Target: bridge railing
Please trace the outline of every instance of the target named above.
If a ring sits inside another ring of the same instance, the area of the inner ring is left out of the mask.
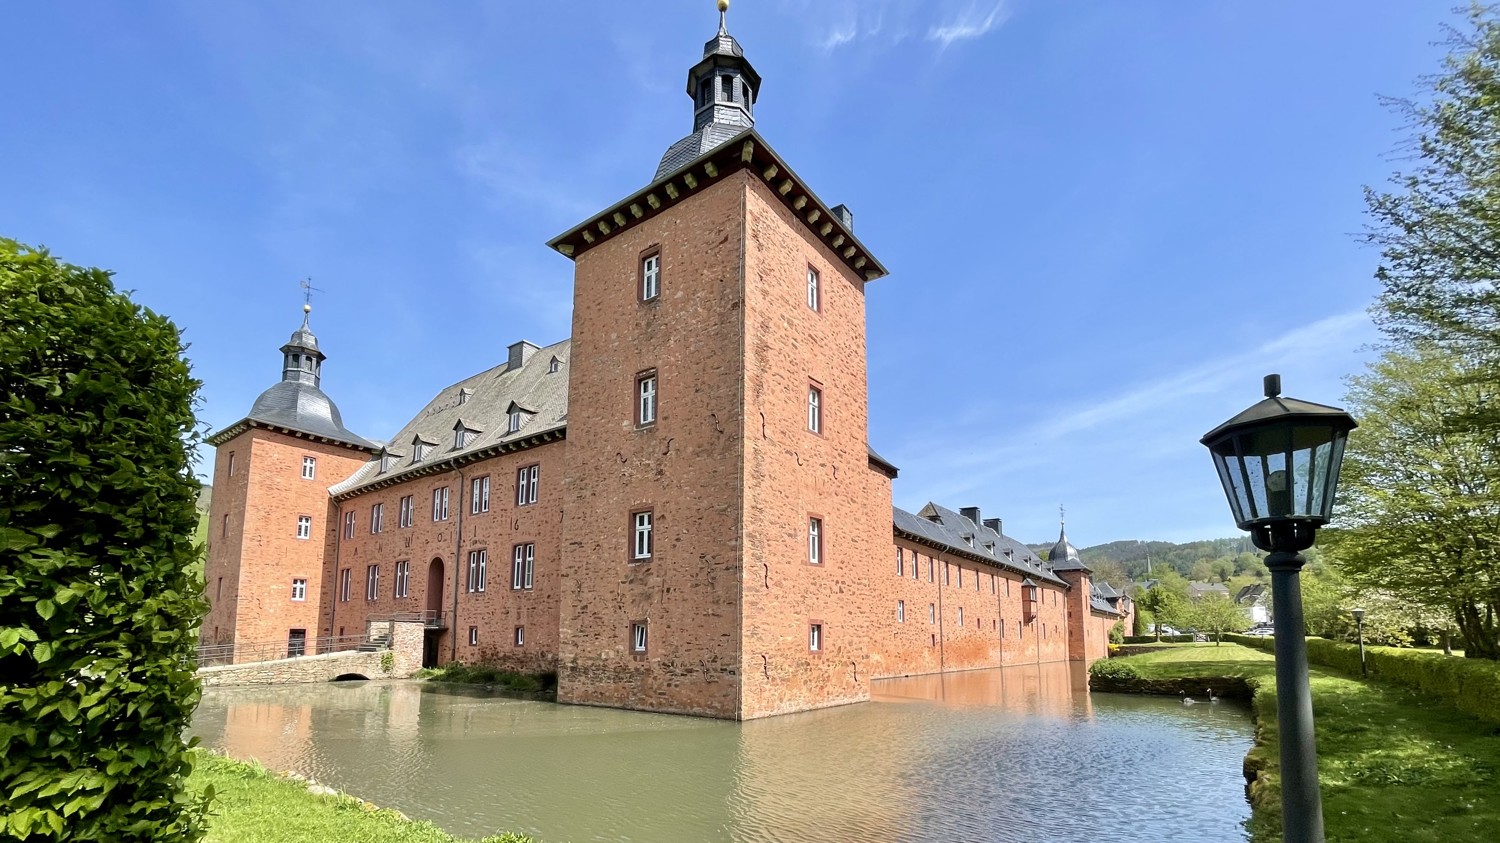
[[[270,661],[301,656],[353,651],[368,643],[366,636],[360,635],[326,636],[316,638],[219,644],[200,644],[197,649],[196,658],[198,667]]]
[[[419,611],[398,612],[369,617],[369,623],[387,623],[391,622],[404,623],[421,623],[428,629],[446,629],[447,621],[443,613],[438,610],[423,610]]]

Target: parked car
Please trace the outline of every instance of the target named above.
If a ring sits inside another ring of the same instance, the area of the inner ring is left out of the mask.
[[[1244,635],[1259,637],[1274,637],[1274,627],[1257,627],[1247,631]]]

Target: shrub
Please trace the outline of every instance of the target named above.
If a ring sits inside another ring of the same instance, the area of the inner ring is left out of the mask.
[[[193,631],[202,613],[201,585],[187,573],[196,560],[197,484],[188,459],[197,434],[192,405],[198,384],[190,375],[176,326],[115,290],[107,272],[62,264],[47,254],[0,238],[0,806],[0,838],[42,840],[191,841],[202,835],[204,804],[184,789],[191,762],[181,736],[199,696],[193,656]]]
[[[1115,623],[1110,629],[1108,635],[1108,642],[1112,644],[1119,644],[1124,643],[1125,638],[1124,633],[1124,625],[1123,620]]]
[[[1126,680],[1139,678],[1140,674],[1136,667],[1130,662],[1111,658],[1112,659],[1101,659],[1092,663],[1089,668],[1089,672],[1092,677],[1115,680]]]

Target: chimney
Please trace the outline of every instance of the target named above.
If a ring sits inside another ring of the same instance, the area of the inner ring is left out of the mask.
[[[831,209],[831,213],[839,222],[846,231],[853,235],[853,217],[852,212],[845,204],[840,204],[835,206]]]
[[[988,518],[983,521],[984,526],[992,530],[997,534],[1003,535],[1003,524],[1001,518]]]
[[[513,371],[522,367],[539,348],[539,347],[525,340],[509,345],[508,371]]]
[[[976,507],[962,507],[959,511],[961,515],[977,525],[981,523],[981,519],[980,508]]]

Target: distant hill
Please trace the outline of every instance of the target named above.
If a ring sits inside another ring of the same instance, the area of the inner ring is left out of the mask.
[[[1119,572],[1133,580],[1147,579],[1148,559],[1152,573],[1171,568],[1191,580],[1226,581],[1233,576],[1250,574],[1263,569],[1259,561],[1264,554],[1253,546],[1248,536],[1181,543],[1150,541],[1122,540],[1080,549],[1080,558],[1097,571],[1105,573],[1110,580],[1119,579]],[[1055,542],[1027,545],[1044,558]]]

